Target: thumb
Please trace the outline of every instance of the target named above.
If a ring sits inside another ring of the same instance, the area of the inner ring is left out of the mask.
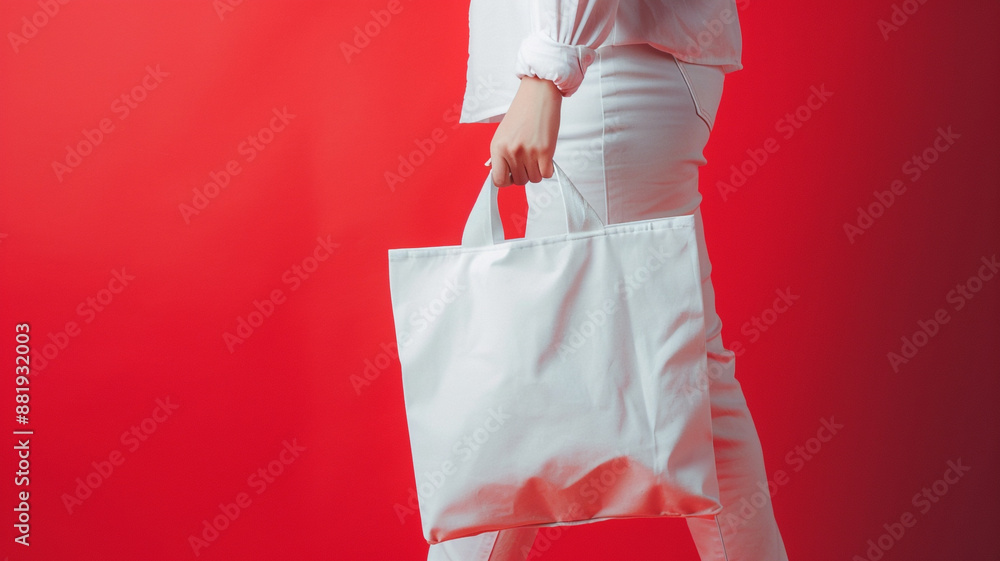
[[[510,169],[506,161],[502,158],[492,157],[492,180],[497,187],[503,187],[511,185]]]
[[[538,164],[539,166],[539,171],[544,178],[551,178],[554,174],[554,170],[553,159],[550,157],[544,157],[540,157]]]

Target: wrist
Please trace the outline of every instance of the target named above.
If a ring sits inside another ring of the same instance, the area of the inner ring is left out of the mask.
[[[535,76],[527,75],[520,78],[522,88],[528,88],[542,93],[561,102],[563,94],[556,85],[554,81],[546,79],[539,78]]]

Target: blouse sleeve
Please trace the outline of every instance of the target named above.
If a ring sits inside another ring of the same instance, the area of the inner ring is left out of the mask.
[[[532,76],[553,81],[564,97],[572,95],[582,82],[587,68],[596,58],[595,50],[611,32],[619,0],[530,0],[531,32],[521,43],[515,65],[516,77]]]

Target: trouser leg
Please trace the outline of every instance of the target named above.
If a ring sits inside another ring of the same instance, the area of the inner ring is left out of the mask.
[[[428,561],[526,561],[537,532],[537,528],[517,528],[495,532],[488,532],[479,535],[451,540],[431,545],[428,554]]]
[[[711,267],[704,240],[700,211],[696,213],[696,227],[700,258],[708,354],[708,381],[702,388],[709,393],[713,430],[713,438],[722,512],[714,517],[694,517],[686,519],[702,561],[787,561],[787,555],[773,514],[760,442],[739,382],[735,377],[735,354],[724,347],[721,335],[722,324],[715,310],[715,297],[710,275]]]
[[[738,381],[734,377],[735,356],[723,345],[711,279],[711,265],[705,243],[698,188],[698,167],[706,163],[703,154],[721,97],[723,76],[718,68],[683,64],[645,44],[598,48],[598,56],[577,93],[564,101],[555,159],[607,224],[695,213],[707,337],[708,379],[704,389],[709,392],[722,513],[716,517],[686,519],[703,561],[785,561],[787,557],[772,511],[759,439]],[[552,178],[526,187],[529,205],[546,206],[557,191]],[[556,222],[546,223],[529,213],[527,236],[558,234],[562,225]],[[492,558],[491,561],[522,558]]]

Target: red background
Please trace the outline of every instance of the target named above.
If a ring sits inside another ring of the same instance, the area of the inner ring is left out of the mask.
[[[2,445],[2,556],[20,559],[424,559],[418,515],[398,516],[414,483],[397,361],[382,353],[394,338],[387,279],[387,248],[458,244],[464,219],[488,171],[483,165],[495,125],[456,125],[467,56],[467,1],[401,2],[402,9],[349,62],[341,49],[388,2],[246,2],[220,16],[211,2],[68,2],[15,51],[9,40],[42,8],[35,1],[4,0],[0,10],[0,153],[0,356],[5,364],[1,419],[5,430],[30,429],[30,548],[14,544],[14,434]],[[768,471],[790,473],[772,501],[792,560],[860,558],[907,511],[917,522],[897,538],[882,537],[885,560],[997,559],[998,441],[998,279],[987,280],[959,311],[947,295],[1000,250],[997,139],[998,42],[996,2],[895,2],[919,9],[885,39],[877,23],[893,16],[893,1],[822,3],[754,0],[741,4],[745,69],[729,76],[701,179],[707,234],[726,342],[742,345],[737,371],[759,430]],[[682,520],[613,521],[567,529],[545,545],[539,560],[698,559]],[[52,355],[30,380],[30,424],[14,423],[14,325],[29,322],[36,368]],[[722,198],[716,186],[772,136],[780,147],[737,191]],[[897,373],[886,358],[940,308],[949,318]],[[899,178],[907,188],[864,233],[850,241],[843,228]],[[285,299],[232,353],[222,338],[277,288]],[[188,540],[242,492],[251,503],[197,555]],[[114,129],[60,181],[52,166],[106,117]],[[384,175],[440,127],[446,136],[404,182],[390,189]],[[187,222],[180,208],[232,159],[241,171]],[[902,170],[903,163],[932,146],[940,126],[960,136],[915,182]],[[800,299],[755,340],[742,326],[771,307],[775,290],[787,288]],[[787,139],[775,126],[822,85],[833,94]],[[251,162],[239,145],[269,124],[275,107],[295,116]],[[944,477],[949,459],[971,468],[923,513],[911,498]],[[295,290],[282,277],[328,236],[335,249]],[[112,104],[143,82],[147,65],[166,74],[127,115]],[[524,196],[511,187],[502,200],[512,233]],[[247,477],[281,458],[280,474],[262,489]],[[70,510],[64,501],[88,475],[100,484]],[[816,431],[831,417],[844,428],[817,450]],[[143,425],[150,431],[134,450],[121,435]],[[120,463],[105,477],[92,474],[116,450]],[[168,398],[178,408],[164,418],[156,402]],[[306,448],[296,456],[282,453],[284,440]],[[121,270],[134,277],[124,288],[110,280]],[[100,311],[86,312],[88,298],[104,298]],[[356,391],[368,361],[379,365]],[[793,459],[804,446],[813,446],[808,462]]]

